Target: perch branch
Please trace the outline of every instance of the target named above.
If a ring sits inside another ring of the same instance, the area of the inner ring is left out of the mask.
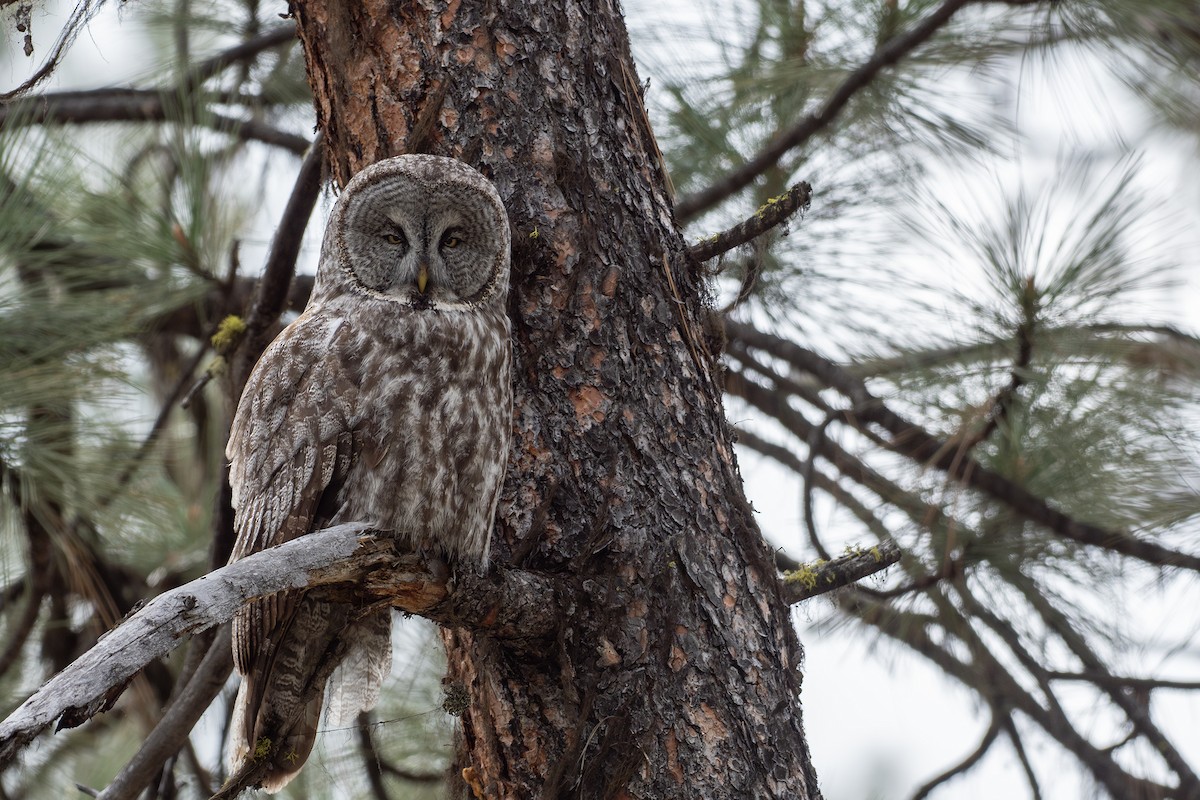
[[[248,557],[157,597],[99,640],[94,647],[48,682],[0,724],[0,770],[42,730],[61,717],[59,728],[71,727],[112,706],[122,689],[145,665],[180,645],[184,638],[228,621],[247,600],[291,589],[325,587],[333,599],[362,603],[386,601],[400,610],[425,617],[445,626],[470,628],[503,639],[532,640],[552,633],[572,604],[568,589],[543,576],[524,571],[495,571],[485,577],[464,569],[450,581],[418,556],[408,553],[398,539],[358,524],[346,524],[311,534]]]

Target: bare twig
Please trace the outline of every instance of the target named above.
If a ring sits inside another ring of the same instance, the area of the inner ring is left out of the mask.
[[[821,443],[821,454],[841,474],[871,491],[885,501],[900,509],[913,521],[928,527],[943,518],[942,511],[901,487],[831,440],[827,436]],[[792,434],[807,442],[816,426],[788,404],[780,392],[764,387],[735,371],[726,373],[725,388],[729,394],[743,399],[752,406],[773,418]],[[739,440],[745,435],[739,433]]]
[[[810,543],[819,556],[827,561],[831,560],[831,556],[825,549],[819,538],[816,527],[812,498],[812,493],[816,459],[822,448],[828,426],[833,420],[833,413],[826,415],[823,421],[813,429],[808,439],[808,455],[801,474],[802,482],[802,502],[804,522],[809,536]]]
[[[159,412],[150,429],[134,454],[111,487],[97,502],[97,509],[104,510],[126,487],[154,445],[166,424],[175,405],[179,402],[190,382],[192,376],[207,352],[208,348],[208,340],[203,339],[197,351],[185,366],[168,395],[164,400]]]
[[[80,0],[76,8],[72,11],[51,50],[50,54],[35,73],[11,91],[0,94],[0,103],[7,102],[23,94],[44,81],[52,75],[64,55],[79,33],[95,15],[103,4],[103,0]],[[32,47],[26,52],[32,55]]]
[[[913,796],[911,800],[923,800],[931,794],[937,787],[953,778],[970,770],[983,758],[996,740],[1002,729],[1001,723],[993,710],[993,718],[978,747],[957,764],[928,781],[919,788]]]
[[[1036,296],[1032,277],[1027,279],[1022,299],[1023,317],[1016,330],[1017,352],[1011,371],[1009,383],[992,399],[987,412],[985,424],[975,433],[965,435],[956,443],[957,453],[964,455],[989,438],[1010,413],[1012,404],[1016,399],[1018,391],[1026,383],[1025,372],[1031,362],[1033,349],[1033,333],[1037,318]]]
[[[784,194],[768,201],[751,216],[731,229],[702,240],[690,248],[689,253],[697,261],[703,262],[714,258],[754,239],[783,223],[794,214],[808,209],[812,196],[812,188],[807,182],[799,182]]]
[[[685,222],[718,204],[750,184],[760,175],[777,164],[787,152],[803,144],[830,124],[855,95],[870,84],[882,70],[895,64],[931,37],[971,0],[948,0],[910,31],[892,38],[879,47],[868,61],[853,71],[819,109],[776,137],[771,143],[740,167],[705,189],[681,199],[675,206],[677,219]]]
[[[750,352],[745,343],[735,338],[730,338],[727,347],[727,353],[752,371],[770,380],[772,384],[785,393],[799,398],[828,415],[833,410],[832,406],[821,397],[820,392],[822,387],[814,382],[802,382],[790,376],[781,374]]]
[[[358,726],[360,745],[366,771],[373,795],[378,800],[388,800],[389,796],[383,781],[383,776],[388,775],[407,782],[424,783],[437,783],[446,779],[446,772],[415,772],[400,768],[381,757],[375,745],[373,731],[374,727],[383,723],[373,721],[371,713],[363,712],[358,718]]]
[[[294,25],[279,25],[211,57],[193,67],[179,86],[155,89],[109,88],[95,90],[56,92],[16,100],[0,107],[0,126],[40,124],[51,121],[66,123],[165,121],[179,104],[180,98],[191,97],[199,86],[228,66],[254,58],[264,51],[295,39]],[[201,122],[217,130],[232,133],[242,140],[257,140],[302,154],[309,144],[304,138],[278,130],[257,120],[243,121],[221,115],[205,114],[200,117]],[[10,99],[19,93],[19,88],[2,99]],[[28,82],[21,89],[31,88],[32,83]]]
[[[1056,632],[1070,630],[1069,634],[1062,637],[1084,662],[1095,667],[1089,674],[1094,678],[1091,682],[1102,689],[1125,713],[1132,726],[1131,736],[1143,736],[1160,754],[1177,776],[1186,797],[1200,796],[1200,783],[1187,762],[1151,719],[1148,695],[1140,698],[1128,691],[1134,687],[1130,684],[1121,682],[1103,670],[1100,660],[1083,642],[1076,632],[1059,624],[1051,624],[1053,619],[1047,619],[1048,628]],[[970,612],[981,620],[999,636],[1040,685],[1047,699],[1061,714],[1061,709],[1049,684],[1051,676],[1037,659],[1025,649],[1016,630],[977,601],[960,585],[955,585]]]
[[[446,780],[446,774],[442,772],[417,772],[399,767],[387,761],[381,761],[380,766],[383,772],[400,780],[412,783],[437,783]]]
[[[369,712],[361,712],[357,719],[360,749],[371,792],[375,800],[390,800],[384,783],[380,756],[374,743],[372,717]]]
[[[7,631],[7,641],[0,655],[0,676],[4,675],[19,658],[22,650],[40,615],[41,606],[45,595],[44,588],[35,584],[30,586],[30,594],[18,620]]]
[[[835,481],[815,469],[812,476],[814,486],[832,497],[839,505],[848,510],[866,526],[876,537],[878,541],[892,541],[894,537],[891,532],[870,509]],[[736,443],[765,456],[771,458],[786,467],[798,472],[804,468],[804,463],[787,448],[767,441],[748,431],[742,430],[737,433]],[[776,563],[782,570],[793,570],[800,568],[800,563],[784,553],[776,552]]]
[[[1026,775],[1030,787],[1033,800],[1042,800],[1042,795],[1040,785],[1015,724],[1011,717],[1007,717],[1002,721],[1005,729]]]
[[[1079,672],[1048,671],[1046,675],[1048,679],[1058,681],[1071,681],[1086,682],[1101,686],[1106,686],[1118,689],[1124,688],[1145,691],[1157,689],[1182,690],[1200,690],[1200,681],[1180,681],[1164,679],[1142,678],[1112,675],[1105,672],[1085,671]]]
[[[727,305],[721,309],[721,315],[724,316],[740,306],[749,299],[758,281],[763,269],[766,255],[766,245],[760,240],[755,240],[751,246],[751,253],[742,263],[742,277],[736,294]]]
[[[1024,644],[1020,634],[1010,622],[995,613],[983,603],[977,600],[964,581],[953,584],[953,589],[958,595],[966,612],[992,630],[1007,647],[1020,664],[1025,668],[1037,683],[1048,706],[1061,714],[1062,708],[1046,675],[1045,668]]]
[[[1140,797],[1155,798],[1171,796],[1169,788],[1148,780],[1138,778],[1127,772],[1108,754],[1084,738],[1060,709],[1042,707],[1015,679],[968,623],[948,603],[937,619],[898,610],[888,604],[874,602],[858,591],[834,595],[842,607],[883,633],[910,647],[938,666],[948,675],[979,694],[993,709],[998,708],[1019,710],[1076,757],[1114,797]],[[965,661],[933,637],[930,627],[941,627],[950,633],[950,629],[968,648],[971,657]]]
[[[802,565],[801,569],[786,574],[783,578],[783,595],[786,602],[793,604],[849,585],[861,579],[877,573],[898,562],[901,554],[897,546],[890,542],[883,542],[871,548],[855,551],[835,559]]]
[[[188,73],[184,86],[193,89],[229,66],[251,60],[264,51],[296,40],[296,30],[294,24],[281,24],[270,28],[257,35],[196,64]]]
[[[1088,672],[1109,679],[1093,682],[1124,712],[1135,730],[1151,744],[1178,778],[1183,795],[1189,797],[1200,797],[1200,779],[1187,760],[1161,731],[1150,716],[1148,697],[1137,699],[1128,685],[1122,686],[1108,672],[1102,660],[1066,616],[1042,593],[1026,579],[1018,584],[1018,588],[1046,623],[1047,627],[1059,636]]]

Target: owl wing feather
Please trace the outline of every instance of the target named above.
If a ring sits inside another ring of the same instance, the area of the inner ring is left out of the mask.
[[[340,504],[338,489],[347,475],[356,450],[352,416],[358,388],[332,346],[341,321],[305,313],[290,326],[266,349],[246,385],[231,431],[227,452],[237,534],[231,561],[296,538],[330,522]],[[241,741],[234,754],[236,760],[263,735],[281,733],[261,730],[270,720],[299,716],[299,729],[287,737],[291,759],[286,769],[268,775],[266,783],[281,786],[299,768],[312,745],[321,704],[320,695],[301,707],[300,698],[312,675],[305,675],[347,622],[328,604],[306,599],[303,592],[292,591],[257,599],[242,608],[233,620],[234,661],[243,678],[234,730]],[[293,624],[306,628],[291,635]]]
[[[340,327],[337,321],[304,314],[284,330],[264,353],[246,384],[231,430],[226,456],[231,460],[230,478],[237,536],[230,562],[291,540],[312,531],[326,489],[344,479],[352,456],[353,442],[351,414],[357,389],[338,359],[329,357],[329,348]],[[256,634],[274,630],[284,609],[266,599],[258,604],[264,613],[248,615]],[[239,670],[247,671],[253,664],[262,636],[238,637],[235,624],[235,650],[240,651]]]

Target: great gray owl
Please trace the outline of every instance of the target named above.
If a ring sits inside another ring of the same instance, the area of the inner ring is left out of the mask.
[[[237,410],[228,446],[237,538],[232,560],[341,522],[363,522],[406,535],[414,547],[475,568],[486,567],[492,525],[509,449],[512,401],[510,325],[506,310],[511,242],[507,217],[494,186],[477,171],[451,158],[409,154],[375,163],[350,181],[334,207],[325,235],[314,288],[307,308],[266,350],[248,380]],[[295,776],[312,749],[326,691],[330,724],[338,725],[376,704],[381,681],[390,668],[390,609],[358,616],[350,606],[322,601],[299,590],[259,599],[243,608],[233,621],[234,660],[242,679],[231,730],[233,769],[255,753],[273,755],[263,786],[275,792]],[[319,687],[306,703],[309,686]]]

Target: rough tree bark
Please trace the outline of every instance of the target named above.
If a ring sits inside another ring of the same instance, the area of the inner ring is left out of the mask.
[[[562,610],[561,629],[542,647],[530,649],[461,630],[445,631],[450,683],[469,690],[456,756],[466,779],[459,793],[489,798],[576,797],[819,798],[802,727],[798,644],[770,554],[745,501],[718,385],[716,361],[703,335],[704,293],[674,219],[618,6],[607,1],[519,0],[503,3],[298,0],[292,2],[333,176],[338,184],[379,158],[417,150],[462,158],[492,178],[506,203],[513,229],[513,315],[516,382],[513,451],[493,548],[495,561],[551,574],[576,585],[581,603]]]

